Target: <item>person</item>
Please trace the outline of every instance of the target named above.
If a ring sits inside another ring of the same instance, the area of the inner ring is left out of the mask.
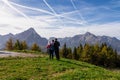
[[[59,52],[59,48],[60,44],[57,40],[57,38],[56,38],[54,43],[54,47],[56,58],[58,61],[60,59]]]
[[[52,40],[52,42],[50,44],[50,59],[53,59],[54,47],[54,40]]]
[[[47,52],[48,52],[50,60],[51,59],[53,59],[54,47],[54,40],[52,40],[51,44],[50,41],[48,43],[46,49],[47,47]]]
[[[50,54],[50,41],[48,41],[48,43],[46,47],[47,49],[47,53]]]

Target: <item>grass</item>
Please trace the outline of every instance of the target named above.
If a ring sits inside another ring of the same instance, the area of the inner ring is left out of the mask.
[[[118,72],[114,71],[107,70],[103,68],[99,67],[83,62],[66,59],[63,59],[63,58],[60,60],[59,61],[55,59],[51,60],[50,61],[48,57],[41,57],[29,58],[13,57],[10,57],[6,58],[0,58],[0,80],[120,80],[120,74],[118,70]]]
[[[30,50],[14,50],[11,52],[14,52],[25,53],[38,54],[42,53],[41,54],[44,52]]]

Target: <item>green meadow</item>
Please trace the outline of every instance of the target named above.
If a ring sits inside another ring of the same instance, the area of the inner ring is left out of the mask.
[[[120,80],[120,71],[118,70],[109,70],[93,65],[84,62],[72,60],[61,58],[59,61],[54,58],[53,60],[50,60],[48,56],[43,56],[45,57],[34,57],[32,58],[28,57],[24,58],[20,57],[14,57],[0,58],[0,80]]]

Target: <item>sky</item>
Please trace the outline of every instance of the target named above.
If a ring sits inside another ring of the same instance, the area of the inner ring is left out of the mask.
[[[82,34],[87,33],[85,32],[90,32],[96,35],[102,36],[104,35],[112,37],[116,37],[116,38],[120,39],[120,0],[0,0],[0,33],[1,35],[5,35],[9,33],[16,34],[17,34],[26,30],[32,27],[33,28],[34,28],[39,35],[46,38],[53,37],[61,37],[59,38],[67,37],[71,37],[75,35]]]

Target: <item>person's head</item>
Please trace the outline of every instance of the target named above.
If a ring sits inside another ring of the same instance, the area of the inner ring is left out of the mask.
[[[54,40],[51,41],[54,42]]]
[[[55,38],[55,41],[57,41],[57,38]]]

